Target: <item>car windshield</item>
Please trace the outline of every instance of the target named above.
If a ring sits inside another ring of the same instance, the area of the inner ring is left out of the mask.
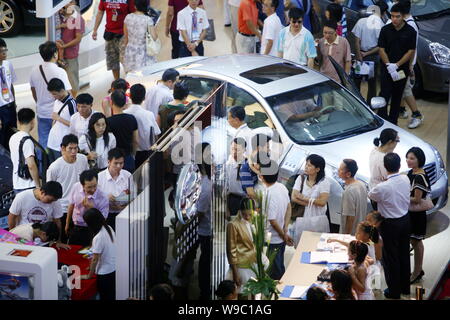
[[[351,95],[348,91],[332,81],[327,81],[318,84],[273,96],[266,99],[270,105],[290,137],[299,144],[319,144],[334,141],[360,133],[376,129],[382,125],[382,120],[376,117],[358,100]]]
[[[411,13],[413,16],[417,16],[432,15],[446,12],[450,13],[450,0],[411,0]]]

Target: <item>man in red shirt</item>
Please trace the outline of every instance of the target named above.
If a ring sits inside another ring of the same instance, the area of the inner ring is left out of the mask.
[[[93,40],[97,40],[97,32],[103,18],[104,13],[106,12],[106,23],[104,36],[106,57],[107,70],[112,70],[114,79],[118,79],[120,76],[120,60],[123,55],[124,46],[123,43],[123,34],[124,20],[127,15],[135,11],[134,0],[100,0],[98,11],[92,36]]]
[[[239,7],[238,14],[238,32],[236,36],[236,47],[238,53],[256,53],[256,37],[261,38],[261,33],[258,29],[258,11],[256,3],[261,0],[242,0]]]
[[[172,59],[175,59],[179,57],[180,44],[179,37],[179,32],[177,29],[177,18],[178,12],[185,8],[188,4],[188,0],[168,0],[168,9],[166,17],[165,33],[167,37],[171,37],[172,45],[172,52],[171,50]],[[204,9],[202,0],[200,0],[199,5],[200,8]]]

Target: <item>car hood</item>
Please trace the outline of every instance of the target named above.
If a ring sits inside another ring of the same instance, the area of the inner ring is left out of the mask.
[[[419,34],[426,39],[432,42],[437,42],[450,48],[450,16],[444,16],[438,18],[425,20],[417,21],[416,22],[419,28]]]
[[[305,146],[301,146],[309,153],[316,153],[325,158],[327,164],[335,168],[338,168],[342,160],[346,158],[354,159],[358,164],[358,178],[366,181],[370,178],[369,156],[374,147],[373,140],[380,136],[382,130],[389,128],[396,129],[399,135],[400,141],[394,152],[398,154],[402,160],[400,172],[404,172],[409,170],[406,163],[405,159],[407,151],[412,147],[420,147],[424,152],[426,156],[426,163],[436,162],[435,155],[431,145],[404,130],[400,128],[385,122],[383,126],[378,129],[334,142],[321,145]]]

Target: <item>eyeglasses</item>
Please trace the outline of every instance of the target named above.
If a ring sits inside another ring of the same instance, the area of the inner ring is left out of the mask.
[[[291,24],[302,24],[303,20],[291,20]]]

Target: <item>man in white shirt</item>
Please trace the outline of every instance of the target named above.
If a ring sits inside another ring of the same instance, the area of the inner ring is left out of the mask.
[[[245,108],[241,106],[234,106],[229,109],[228,114],[228,122],[230,126],[236,130],[234,135],[234,139],[239,137],[245,139],[247,148],[246,147],[247,152],[247,156],[250,156],[252,150],[251,147],[252,129],[250,129],[245,121],[246,114],[245,112]]]
[[[63,213],[62,228],[65,229],[65,224],[68,206],[69,204],[69,197],[71,193],[72,186],[79,181],[79,177],[82,172],[89,169],[87,157],[84,155],[78,152],[78,139],[74,134],[70,134],[63,137],[61,144],[61,150],[62,156],[51,164],[47,171],[47,181],[56,181],[60,183],[63,190],[63,194],[60,201]],[[66,243],[66,240],[63,233],[62,241]]]
[[[278,56],[285,59],[301,64],[310,68],[314,68],[314,59],[317,55],[314,39],[310,31],[303,27],[302,28],[304,12],[298,8],[291,8],[289,12],[290,25],[284,28],[280,32],[278,42]]]
[[[188,6],[187,6],[177,14],[177,29],[180,33],[179,39],[180,43],[180,48],[179,57],[198,56],[203,56],[204,52],[203,41],[206,36],[209,24],[206,12],[204,9],[198,7],[199,3],[199,0],[188,0]]]
[[[96,111],[92,109],[93,101],[93,97],[88,93],[82,93],[77,96],[76,99],[77,108],[78,112],[71,116],[70,121],[70,133],[74,134],[79,138],[88,132],[88,127],[91,117]]]
[[[130,192],[129,187],[131,173],[123,169],[125,156],[122,150],[118,148],[113,148],[108,153],[108,167],[98,174],[98,187],[109,197],[109,215],[107,221],[109,225],[115,228],[115,218],[128,203],[129,195]]]
[[[34,111],[28,108],[24,108],[18,111],[18,132],[11,137],[9,143],[11,159],[13,166],[13,174],[12,178],[14,190],[16,194],[22,191],[36,187],[40,188],[41,184],[39,174],[38,166],[35,153],[34,144],[29,133],[34,129],[35,123],[35,115]],[[25,164],[28,166],[29,178],[19,176],[19,161],[21,151],[23,153]],[[20,151],[20,145],[22,140],[24,141]]]
[[[17,78],[12,63],[6,60],[8,51],[6,43],[1,37],[0,40],[0,82],[1,86],[0,103],[0,144],[9,150],[9,146],[8,143],[10,138],[14,133],[12,129],[16,127],[16,114],[15,93],[13,84]]]
[[[345,189],[342,196],[341,207],[341,213],[340,234],[350,234],[355,235],[357,225],[361,222],[365,220],[367,213],[367,190],[365,185],[360,181],[355,178],[358,167],[357,162],[351,159],[344,159],[338,170],[338,175],[345,183]]]
[[[62,230],[60,218],[63,216],[61,205],[58,200],[62,197],[62,188],[59,182],[54,181],[50,181],[41,186],[43,187],[24,191],[17,195],[13,201],[9,210],[8,225],[10,230],[19,225],[33,223],[44,223],[50,221],[54,221],[57,225],[60,237],[61,236]],[[57,247],[60,248],[71,248],[59,242],[58,240]]]
[[[60,146],[63,137],[70,133],[70,122],[71,116],[77,113],[76,102],[69,92],[65,90],[64,84],[60,79],[54,78],[49,81],[48,90],[55,99],[52,116],[54,123],[50,131],[47,146],[50,162],[51,163],[61,156]]]
[[[158,83],[147,91],[145,99],[144,109],[151,111],[156,119],[160,106],[166,104],[170,102],[174,99],[172,91],[176,82],[178,81],[179,73],[177,70],[171,68],[164,71],[161,82]]]
[[[261,46],[261,54],[269,55],[274,56],[278,56],[277,46],[278,38],[280,32],[283,27],[279,17],[276,13],[276,9],[279,3],[279,0],[264,0],[263,6],[263,10],[267,17],[264,21],[263,31],[262,35]]]
[[[410,201],[410,182],[407,176],[399,173],[401,165],[401,158],[395,153],[387,153],[384,158],[384,165],[388,174],[388,179],[374,187],[368,194],[370,199],[377,202],[378,210],[384,219],[380,227],[380,233],[383,240],[383,264],[386,280],[388,287],[384,292],[385,297],[393,299],[400,299],[401,294],[410,295],[410,258],[409,254],[410,242],[410,218],[408,212]]]
[[[372,61],[375,63],[374,70],[374,77],[368,79],[368,83],[367,102],[370,102],[372,98],[376,96],[376,90],[378,75],[379,57],[378,53],[379,49],[378,44],[378,40],[381,29],[385,24],[381,18],[388,8],[384,1],[378,1],[376,5],[368,7],[367,12],[372,14],[371,16],[359,19],[352,31],[355,37],[355,45],[356,57],[360,62],[365,61]],[[361,78],[355,77],[355,83],[360,90]]]
[[[32,70],[30,74],[30,85],[33,98],[36,103],[37,116],[38,122],[38,130],[39,142],[45,150],[46,149],[50,130],[52,126],[52,116],[55,99],[50,93],[47,88],[49,81],[54,78],[60,79],[64,84],[65,90],[71,90],[72,88],[68,79],[67,72],[55,64],[58,59],[58,52],[56,44],[50,41],[47,41],[39,46],[39,51],[44,62]]]
[[[139,168],[144,161],[150,156],[150,148],[153,142],[156,142],[156,136],[160,134],[161,132],[157,124],[153,113],[142,108],[141,105],[145,98],[146,92],[145,87],[141,84],[136,84],[130,87],[130,96],[132,103],[124,112],[135,116],[138,124],[138,146],[135,158],[135,167]]]
[[[285,245],[293,246],[293,240],[288,233],[288,228],[291,217],[291,207],[289,195],[287,188],[282,184],[277,182],[278,176],[278,166],[276,162],[272,160],[268,163],[261,165],[261,179],[265,188],[265,199],[262,201],[267,201],[266,214],[267,214],[268,224],[267,230],[271,235],[268,251],[269,253],[278,250],[278,251],[274,260],[271,272],[271,278],[279,281],[285,272],[284,259]]]

